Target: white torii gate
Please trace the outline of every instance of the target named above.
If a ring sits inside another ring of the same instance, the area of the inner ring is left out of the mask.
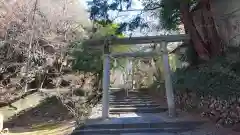
[[[104,47],[104,52],[103,57],[104,55],[103,72],[103,87],[102,108],[102,118],[106,120],[109,116],[109,97],[110,75],[110,57],[116,57],[114,58],[121,57],[150,57],[157,56],[163,54],[164,70],[165,83],[167,100],[168,106],[168,112],[170,117],[174,117],[176,114],[174,99],[174,95],[173,90],[171,77],[170,72],[170,68],[168,56],[167,45],[168,42],[178,42],[186,40],[189,40],[189,36],[184,34],[179,34],[181,35],[172,35],[154,36],[140,37],[122,38],[110,37],[109,39],[91,40],[86,41],[85,43],[89,46],[95,47],[102,46]],[[112,45],[128,45],[145,44],[149,44],[152,43],[160,43],[161,46],[158,45],[156,50],[153,52],[148,52],[142,53],[144,52],[136,53],[126,53],[110,54],[109,46]]]

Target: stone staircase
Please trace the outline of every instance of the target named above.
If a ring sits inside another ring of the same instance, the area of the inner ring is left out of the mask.
[[[130,92],[128,97],[123,98],[123,99],[113,96],[111,97],[110,102],[110,114],[114,114],[131,113],[131,112],[138,113],[154,113],[163,112],[167,111],[167,108],[160,107],[158,104],[151,100],[151,99],[149,96],[140,94],[136,92]]]
[[[187,132],[195,129],[195,128],[200,125],[204,122],[196,121],[177,121],[169,122],[171,121],[166,121],[160,116],[167,113],[167,108],[163,107],[151,100],[151,97],[141,93],[137,92],[130,92],[128,97],[117,96],[112,93],[110,100],[110,115],[118,115],[118,118],[110,118],[106,120],[100,120],[93,122],[88,122],[83,126],[76,129],[72,135],[175,135],[181,133]],[[185,135],[184,133],[180,135]]]

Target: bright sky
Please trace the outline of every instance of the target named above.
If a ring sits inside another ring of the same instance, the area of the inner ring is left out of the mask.
[[[137,11],[132,11],[130,12],[124,12],[117,14],[117,12],[112,12],[111,14],[112,18],[116,18],[115,21],[118,22],[122,22],[131,20],[131,18],[135,18],[134,17],[141,12]],[[129,9],[142,9],[143,7],[141,1],[137,0],[133,0],[132,3],[132,7]],[[139,30],[136,30],[135,33],[134,31],[132,36],[142,36],[142,32],[141,34]],[[82,4],[83,4],[86,9],[88,8],[87,5],[87,1],[91,1],[89,0],[80,0]],[[124,33],[128,35],[129,34],[128,32]],[[119,16],[117,19],[116,16]]]
[[[113,19],[114,18],[117,16],[121,16],[122,17],[118,17],[116,20],[116,22],[120,22],[127,21],[138,14],[139,12],[140,11],[136,12],[132,12],[134,11],[130,12],[121,13],[117,15],[117,13],[113,12],[111,14]],[[143,8],[143,7],[140,1],[138,0],[133,0],[132,5],[132,9],[139,9]],[[87,5],[87,1],[91,1],[89,0],[80,0],[82,4],[83,4],[86,9],[88,8]]]

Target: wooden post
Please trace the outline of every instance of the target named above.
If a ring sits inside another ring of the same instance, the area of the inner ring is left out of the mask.
[[[167,44],[166,42],[162,42],[161,45],[161,46],[163,50],[163,56],[164,72],[165,84],[167,100],[168,108],[169,112],[169,116],[171,117],[175,117],[176,115],[175,104],[174,99],[174,95],[172,83],[170,70],[169,59],[168,55]]]
[[[102,117],[103,119],[107,119],[109,116],[109,94],[110,78],[110,57],[109,44],[108,44],[104,46],[104,51],[103,58],[104,56],[103,75],[103,88],[102,105]]]

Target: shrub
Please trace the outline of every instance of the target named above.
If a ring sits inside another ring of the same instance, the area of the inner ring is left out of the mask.
[[[202,96],[210,95],[216,97],[220,97],[225,99],[230,97],[233,96],[240,96],[240,89],[239,91],[240,83],[240,69],[237,67],[240,67],[240,61],[238,60],[239,54],[235,52],[231,52],[224,56],[214,58],[208,62],[191,68],[185,69],[177,69],[173,76],[173,85],[176,91],[181,90],[189,89],[194,91],[198,94]]]

